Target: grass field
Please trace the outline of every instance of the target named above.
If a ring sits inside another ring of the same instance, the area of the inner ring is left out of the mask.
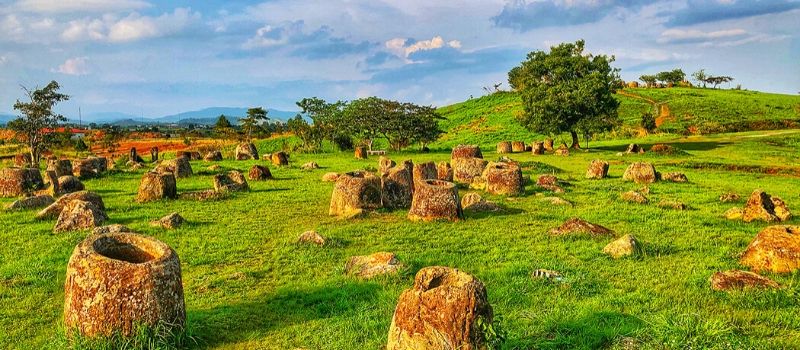
[[[786,286],[781,290],[722,293],[709,290],[708,277],[715,271],[739,268],[737,256],[766,224],[728,221],[721,216],[726,209],[744,204],[721,204],[718,195],[731,190],[745,197],[756,187],[783,198],[792,210],[800,210],[799,146],[800,129],[693,137],[661,136],[635,140],[644,145],[665,141],[689,153],[681,156],[615,156],[630,140],[596,142],[590,152],[574,152],[570,157],[511,155],[523,164],[526,177],[550,172],[571,183],[562,197],[574,203],[575,207],[554,207],[540,200],[536,186],[528,185],[524,196],[513,198],[486,196],[507,208],[501,213],[470,214],[462,223],[410,223],[405,210],[376,212],[363,219],[339,220],[326,215],[333,184],[320,182],[322,174],[377,166],[377,159],[355,160],[350,153],[293,154],[291,167],[271,168],[275,181],[251,182],[252,191],[209,203],[180,200],[138,204],[132,202],[143,171],[116,173],[84,182],[88,189],[103,195],[112,223],[120,223],[164,241],[176,250],[181,259],[191,347],[215,349],[382,349],[399,293],[412,285],[414,272],[432,264],[457,267],[475,275],[487,285],[490,301],[507,335],[504,349],[622,349],[632,342],[646,349],[716,348],[721,349],[783,349],[800,347],[800,275],[766,275]],[[61,325],[65,268],[72,250],[88,233],[52,234],[53,221],[35,221],[33,211],[0,212],[0,338],[0,348],[59,349],[67,346]],[[685,171],[689,184],[659,183],[650,186],[652,204],[665,199],[684,201],[691,209],[678,211],[621,202],[619,193],[642,187],[620,179],[627,163],[640,160],[652,161],[659,171]],[[618,236],[631,233],[644,242],[645,256],[614,261],[600,251],[610,239],[548,236],[547,231],[574,216],[614,229]],[[342,275],[346,258],[381,251],[393,251],[410,268],[398,276],[362,280]],[[436,161],[449,159],[448,145],[465,139],[466,131],[436,145],[433,152],[390,154],[394,160]],[[193,178],[178,180],[179,192],[211,188],[212,172],[205,169],[212,163],[195,161]],[[582,177],[590,160],[598,158],[612,161],[609,180],[587,180]],[[175,211],[187,218],[190,224],[172,231],[150,227],[148,222]],[[322,248],[295,244],[298,235],[312,228],[338,242]],[[531,270],[540,268],[559,270],[565,277],[561,283],[530,279]],[[244,170],[263,161],[223,161],[222,168]],[[495,138],[510,138],[522,132],[511,127],[492,131]],[[299,170],[299,165],[314,159],[324,168],[310,172]],[[275,150],[279,140],[259,143],[261,152]],[[514,106],[502,105],[496,113],[509,116]],[[492,147],[484,147],[485,158],[497,159]],[[482,134],[467,140],[489,144]]]
[[[620,104],[618,112],[623,126],[616,131],[598,137],[602,139],[611,139],[636,135],[635,130],[639,127],[642,114],[649,112],[661,117],[658,132],[687,135],[696,134],[709,134],[738,131],[800,128],[800,96],[775,94],[749,91],[688,88],[650,89],[640,88],[636,89],[625,89],[615,95]],[[476,144],[491,147],[499,140],[523,140],[527,142],[543,136],[530,134],[514,119],[523,112],[521,102],[515,93],[501,92],[440,108],[439,112],[446,118],[441,124],[446,133],[438,143],[442,145],[451,146],[461,143]],[[565,135],[560,138],[566,140]]]

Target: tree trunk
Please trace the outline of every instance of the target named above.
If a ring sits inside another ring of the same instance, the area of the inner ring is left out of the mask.
[[[577,132],[573,131],[570,131],[570,132],[572,139],[572,144],[570,147],[570,148],[575,149],[581,149],[579,142],[579,138]]]

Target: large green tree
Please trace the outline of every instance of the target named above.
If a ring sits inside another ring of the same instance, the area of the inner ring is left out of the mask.
[[[263,132],[261,125],[268,120],[267,114],[268,114],[267,110],[261,107],[257,107],[253,108],[249,108],[247,112],[247,116],[240,119],[241,123],[242,130],[244,131],[247,141],[251,140],[253,132]]]
[[[520,91],[524,112],[519,118],[520,123],[530,131],[546,134],[559,134],[567,131],[572,135],[572,148],[580,148],[578,133],[586,135],[611,129],[618,121],[617,109],[620,103],[614,98],[614,81],[618,79],[619,70],[610,66],[615,58],[601,55],[584,54],[584,40],[573,43],[564,43],[551,47],[550,52],[535,51],[528,54],[527,59],[509,73],[509,83]]]
[[[36,88],[32,90],[22,87],[29,101],[24,102],[17,100],[13,107],[17,111],[22,115],[8,123],[8,127],[15,132],[17,136],[27,144],[33,164],[39,164],[42,152],[55,138],[48,137],[47,133],[53,131],[60,122],[67,121],[63,115],[53,112],[53,108],[57,103],[68,100],[69,96],[59,92],[60,86],[56,81],[51,81],[48,85],[42,88]]]

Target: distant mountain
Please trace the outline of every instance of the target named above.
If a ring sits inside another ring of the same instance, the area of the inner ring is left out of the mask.
[[[0,113],[0,124],[5,124],[14,119],[16,119],[16,116],[11,114],[6,114]]]
[[[241,118],[246,116],[247,108],[227,107],[212,107],[196,111],[192,111],[155,118],[154,121],[165,123],[177,123],[186,124],[190,123],[201,124],[213,124],[220,115],[224,115],[229,118],[232,123],[235,123],[237,118]],[[268,117],[271,119],[285,121],[295,116],[297,112],[284,111],[272,109],[268,109]],[[206,119],[211,119],[214,121],[210,123]]]
[[[113,123],[124,120],[133,120],[142,119],[141,116],[134,115],[125,113],[115,112],[97,112],[95,113],[89,113],[83,116],[82,121],[86,123],[94,122],[95,123]]]

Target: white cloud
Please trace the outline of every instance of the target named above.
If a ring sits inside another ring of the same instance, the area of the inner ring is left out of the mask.
[[[461,42],[457,40],[453,40],[446,42],[444,40],[441,36],[436,36],[429,40],[416,41],[416,42],[410,44],[408,39],[400,38],[396,38],[386,41],[385,44],[386,49],[391,52],[400,57],[406,59],[412,54],[419,51],[425,51],[439,49],[444,47],[461,48]]]
[[[143,16],[137,13],[133,13],[123,18],[119,18],[113,15],[107,15],[94,19],[86,18],[78,20],[70,21],[67,27],[61,34],[62,39],[69,42],[93,40],[91,41],[127,42],[149,38],[165,36],[179,32],[200,18],[200,14],[187,8],[177,8],[171,13],[165,13],[158,17]]]
[[[15,5],[16,8],[24,11],[42,13],[85,12],[104,12],[113,11],[136,10],[152,6],[148,2],[140,0],[20,0]]]
[[[56,69],[53,71],[60,73],[68,75],[77,75],[75,76],[85,75],[89,73],[88,66],[88,57],[77,57],[68,59]]]
[[[743,29],[733,29],[713,31],[707,32],[695,29],[669,29],[663,32],[657,42],[664,43],[693,43],[714,41],[736,39],[741,38],[749,34]]]
[[[6,63],[7,61],[8,63],[8,58],[5,56],[0,55],[0,65],[2,65]]]

